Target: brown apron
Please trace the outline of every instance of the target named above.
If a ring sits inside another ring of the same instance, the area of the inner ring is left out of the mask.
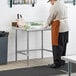
[[[52,36],[52,45],[58,46],[58,41],[59,31],[60,21],[58,20],[54,21],[52,21],[52,26],[51,30]]]

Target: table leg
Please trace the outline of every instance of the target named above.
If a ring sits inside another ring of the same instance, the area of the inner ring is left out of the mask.
[[[72,67],[71,69],[72,65],[71,67],[71,62],[68,62],[68,75],[71,76],[71,71]]]
[[[17,61],[17,31],[16,29],[15,40],[15,61]]]
[[[27,65],[29,65],[29,31],[27,31]]]
[[[43,30],[41,30],[41,57],[43,60]]]

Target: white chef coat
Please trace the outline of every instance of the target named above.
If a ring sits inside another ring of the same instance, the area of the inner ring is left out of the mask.
[[[54,5],[51,6],[50,13],[49,17],[48,17],[46,25],[50,25],[50,23],[54,20],[60,20],[60,23],[59,32],[65,32],[69,30],[68,23],[68,18],[67,11],[67,7],[64,3],[60,1],[56,1]]]

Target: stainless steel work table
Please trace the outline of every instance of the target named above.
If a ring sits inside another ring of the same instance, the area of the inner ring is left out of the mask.
[[[14,28],[16,29],[15,42],[15,59],[17,62],[17,53],[19,53],[27,56],[27,65],[29,65],[29,51],[41,50],[41,58],[43,58],[43,51],[47,51],[52,52],[51,50],[47,49],[46,50],[43,46],[43,33],[44,31],[48,31],[49,30],[50,32],[50,28],[45,28],[47,29],[43,28],[31,29],[23,30],[25,29],[19,28]],[[30,44],[29,39],[29,33],[32,32],[36,32],[37,31],[41,31],[41,49],[30,49],[29,46],[29,42]],[[22,50],[18,51],[17,48],[17,34],[18,30],[21,31],[26,31],[27,35],[27,49],[26,50]]]
[[[62,60],[68,61],[68,76],[72,76],[71,73],[72,67],[72,63],[75,63],[76,65],[76,55],[73,55],[69,56],[62,56]]]

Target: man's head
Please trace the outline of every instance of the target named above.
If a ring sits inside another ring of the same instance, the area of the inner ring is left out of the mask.
[[[54,4],[54,3],[58,0],[51,0],[47,1],[50,2],[53,6]]]

